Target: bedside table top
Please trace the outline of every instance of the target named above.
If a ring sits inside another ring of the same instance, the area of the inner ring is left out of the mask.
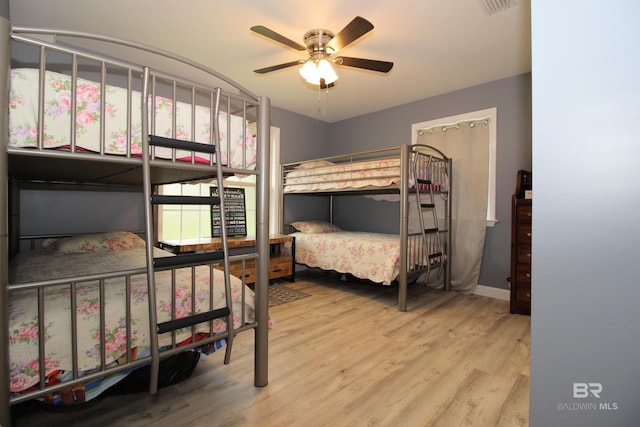
[[[222,245],[222,239],[218,237],[208,238],[183,239],[175,240],[166,240],[159,242],[161,248],[177,253],[194,252],[198,251],[215,250],[221,249]],[[228,248],[238,248],[255,246],[255,236],[231,236],[227,238]],[[277,234],[269,235],[269,243],[274,244],[291,242],[293,238],[292,236]]]

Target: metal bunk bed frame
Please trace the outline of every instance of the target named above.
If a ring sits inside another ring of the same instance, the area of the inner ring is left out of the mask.
[[[9,164],[15,165],[14,171],[29,169],[29,164],[56,161],[59,169],[73,170],[91,157],[123,176],[121,184],[145,183],[144,194],[147,207],[152,196],[150,187],[159,183],[184,182],[205,176],[213,171],[221,188],[222,177],[214,169],[222,170],[224,175],[242,172],[256,175],[257,209],[255,258],[256,262],[256,312],[255,321],[251,328],[255,329],[255,348],[254,385],[258,387],[266,386],[268,382],[268,301],[267,296],[269,240],[268,224],[269,178],[269,155],[270,101],[268,97],[258,97],[228,78],[207,67],[183,57],[149,46],[115,38],[79,32],[33,28],[11,27],[10,22],[0,17],[0,44],[3,48],[0,55],[0,66],[7,74],[11,66],[11,42],[15,40],[42,47],[41,53],[46,47],[97,60],[118,63],[114,58],[106,59],[88,52],[47,42],[48,38],[64,37],[99,41],[149,53],[195,69],[231,87],[238,94],[226,94],[245,105],[256,106],[257,136],[257,162],[255,170],[250,171],[222,166],[204,165],[193,162],[177,162],[175,157],[171,160],[157,160],[148,156],[134,157],[129,153],[125,156],[98,154],[75,153],[75,146],[72,142],[70,151],[43,150],[41,136],[37,149],[8,148],[8,117],[4,113],[0,118],[2,150],[0,156],[0,204],[0,280],[4,295],[0,299],[0,342],[2,346],[0,360],[0,425],[11,425],[11,405],[8,333],[9,299],[8,262],[11,249],[17,240],[17,235],[9,230],[10,216],[17,215],[16,207],[9,213]],[[145,208],[147,246],[147,264],[148,276],[153,284],[154,263],[151,246],[154,241],[155,228],[150,208]],[[150,293],[150,337],[152,346],[157,344],[155,311],[151,303],[155,296]],[[9,78],[0,79],[0,103],[8,106]],[[144,77],[144,96],[149,80],[149,67],[141,67]],[[174,181],[152,181],[160,173],[171,175]],[[157,390],[157,377],[152,373],[150,392],[154,394]],[[160,363],[157,352],[152,358],[152,368]],[[149,135],[145,130],[147,123],[144,119],[145,108],[143,106],[143,135]],[[143,145],[147,150],[152,138],[144,138]],[[229,257],[225,256],[224,263],[228,272]],[[220,153],[216,149],[217,165],[220,165]],[[32,38],[28,35],[48,36],[46,38]],[[44,73],[44,64],[40,62],[40,72]],[[175,175],[183,177],[175,182]],[[226,234],[223,229],[223,247]],[[226,272],[225,282],[230,281]],[[220,87],[218,92],[217,106],[219,101]],[[132,168],[138,171],[131,174]]]
[[[398,147],[372,150],[311,160],[310,161],[325,161],[348,164],[350,162],[365,159],[374,160],[379,157],[400,158],[400,179],[398,184],[385,187],[371,187],[321,190],[313,191],[295,191],[282,193],[281,204],[284,205],[284,197],[288,195],[301,194],[330,196],[329,217],[333,224],[334,195],[341,194],[399,194],[400,198],[399,232],[400,240],[400,271],[398,275],[398,285],[399,289],[398,302],[399,311],[407,311],[408,275],[409,243],[409,202],[410,194],[417,194],[416,190],[409,185],[411,179],[417,180],[411,172],[416,170],[415,163],[417,157],[421,155],[421,150],[427,149],[439,154],[446,163],[446,168],[448,172],[449,186],[445,208],[445,227],[441,231],[445,232],[445,241],[441,243],[445,246],[444,277],[444,287],[448,292],[451,288],[451,217],[452,208],[451,199],[451,183],[452,159],[448,157],[440,150],[434,147],[417,144],[405,144]],[[281,177],[283,186],[287,186],[286,173],[305,161],[286,164],[282,166]],[[371,169],[371,175],[376,176],[376,169]],[[424,184],[430,187],[430,182]],[[341,181],[338,177],[335,182]],[[424,227],[420,232],[424,233]],[[432,192],[428,190],[424,193]],[[280,210],[284,210],[282,205]],[[428,268],[424,271],[429,272]]]

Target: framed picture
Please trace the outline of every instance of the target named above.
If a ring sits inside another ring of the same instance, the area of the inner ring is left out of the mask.
[[[243,188],[224,188],[224,194],[225,212],[227,236],[247,236],[246,218],[245,193]],[[213,205],[211,215],[211,227],[212,237],[220,237],[222,233],[221,228],[221,218],[220,205]],[[210,187],[210,193],[212,197],[218,197],[219,193],[217,187]]]

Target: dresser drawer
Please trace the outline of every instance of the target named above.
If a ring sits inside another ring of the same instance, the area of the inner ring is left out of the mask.
[[[516,280],[518,285],[525,285],[530,286],[531,280],[531,264],[516,264]]]
[[[519,263],[530,263],[531,261],[531,246],[529,245],[521,244],[516,247],[516,262]]]
[[[524,243],[529,244],[531,243],[532,231],[531,225],[518,225],[517,227],[516,234],[517,242],[520,243]]]
[[[523,224],[531,224],[532,220],[532,206],[530,205],[520,205],[516,207],[516,214],[517,222]]]
[[[531,288],[528,286],[520,286],[516,289],[515,293],[515,297],[517,302],[519,303],[523,303],[529,305],[530,305],[531,301]]]

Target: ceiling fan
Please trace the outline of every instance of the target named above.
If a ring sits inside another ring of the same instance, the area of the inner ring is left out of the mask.
[[[372,30],[374,27],[367,19],[357,16],[337,34],[325,29],[314,29],[307,32],[304,36],[304,46],[263,26],[252,26],[250,30],[283,45],[302,52],[306,51],[309,56],[308,59],[303,59],[254,70],[255,73],[263,74],[302,64],[305,64],[300,70],[300,74],[308,82],[319,86],[324,89],[333,86],[338,77],[331,64],[370,70],[383,73],[389,72],[393,66],[392,62],[342,56],[334,57],[332,56]]]

